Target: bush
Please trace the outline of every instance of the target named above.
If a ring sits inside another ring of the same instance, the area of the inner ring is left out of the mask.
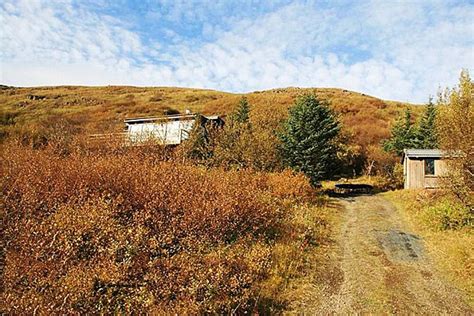
[[[282,194],[268,189],[273,187],[264,175],[246,171],[225,172],[220,169],[208,170],[198,167],[160,161],[151,155],[142,155],[138,149],[114,153],[106,156],[92,153],[82,154],[74,152],[62,157],[50,149],[34,150],[28,147],[2,147],[2,227],[5,249],[5,264],[3,276],[2,310],[8,313],[130,313],[137,310],[159,313],[224,313],[251,310],[250,302],[258,296],[258,284],[265,276],[271,264],[272,240],[287,212],[285,205],[276,197]]]
[[[434,205],[425,207],[424,213],[425,221],[430,226],[437,230],[458,229],[467,226],[472,226],[474,222],[474,216],[467,207],[464,206],[460,203],[448,198],[444,198],[439,201],[435,201]]]
[[[456,230],[473,227],[474,219],[474,214],[469,208],[465,206],[454,196],[448,191],[430,191],[424,190],[420,191],[404,190],[404,194],[397,195],[398,202],[404,204],[409,211],[409,215],[413,217],[420,225],[431,231]]]

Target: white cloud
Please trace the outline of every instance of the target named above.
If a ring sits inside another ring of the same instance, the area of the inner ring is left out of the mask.
[[[224,28],[206,21],[206,6],[187,14],[194,7],[173,5],[165,17],[157,10],[149,14],[157,19],[164,18],[177,24],[194,19],[202,21],[204,37],[187,41],[172,29],[162,30],[172,41],[156,38],[144,41],[143,34],[131,31],[130,27],[117,19],[65,0],[60,2],[24,1],[6,1],[0,8],[1,28],[1,83],[16,85],[48,85],[63,84],[104,85],[108,84],[192,86],[240,92],[288,86],[339,87],[363,92],[384,98],[423,103],[439,86],[454,85],[461,68],[474,69],[474,10],[472,5],[456,5],[444,2],[373,2],[353,5],[349,8],[330,8],[308,2],[277,6],[272,11],[249,18],[230,16]],[[222,3],[217,11],[226,14]]]

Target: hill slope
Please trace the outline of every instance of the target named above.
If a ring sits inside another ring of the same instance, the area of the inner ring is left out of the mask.
[[[54,121],[51,117],[63,117],[72,120],[85,131],[92,133],[99,132],[120,131],[123,127],[123,119],[129,117],[154,116],[177,110],[182,112],[186,109],[207,114],[226,114],[232,111],[242,94],[235,94],[210,90],[166,87],[140,87],[118,86],[96,87],[68,86],[25,88],[18,88],[2,86],[0,90],[1,132],[5,136],[23,127],[42,122],[47,124]],[[281,116],[286,115],[288,108],[299,94],[313,92],[322,99],[328,100],[335,111],[340,114],[346,130],[350,131],[354,136],[354,141],[361,145],[378,144],[380,140],[388,136],[390,123],[407,104],[379,99],[359,93],[346,90],[327,88],[306,89],[298,88],[285,88],[254,92],[246,94],[255,112],[259,112],[261,117],[277,113]]]

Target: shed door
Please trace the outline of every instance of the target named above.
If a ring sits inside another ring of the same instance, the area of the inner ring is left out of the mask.
[[[423,188],[424,186],[424,160],[420,159],[409,159],[408,177],[409,181],[409,188]]]

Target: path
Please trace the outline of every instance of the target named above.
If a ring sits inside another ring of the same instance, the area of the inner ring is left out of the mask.
[[[395,313],[405,314],[409,313],[426,314],[474,314],[473,310],[464,302],[459,292],[438,274],[423,249],[423,241],[411,233],[392,204],[378,195],[340,199],[345,209],[343,215],[343,224],[337,240],[332,260],[340,276],[334,278],[332,282],[328,283],[322,293],[325,297],[315,306],[306,305],[305,312],[312,314]]]

